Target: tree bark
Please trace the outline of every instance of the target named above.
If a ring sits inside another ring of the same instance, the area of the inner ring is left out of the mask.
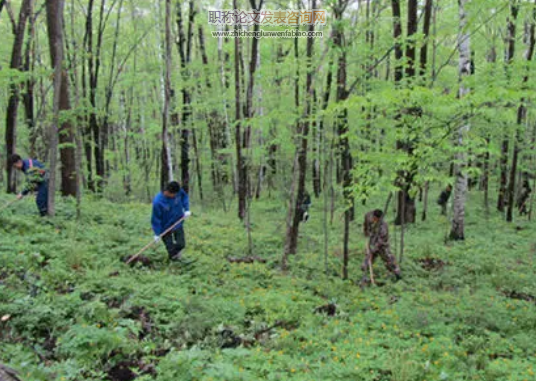
[[[241,105],[241,89],[240,46],[240,38],[234,38],[234,63],[235,85],[235,141],[237,161],[236,165],[238,193],[238,216],[241,221],[245,218],[246,208],[246,187],[247,179],[244,178],[244,173],[243,168],[245,165],[245,159],[243,156],[241,139],[242,135],[242,128],[241,124],[242,120]],[[238,9],[238,0],[233,0],[233,8]],[[238,33],[239,29],[239,25],[235,25],[234,30]]]
[[[394,77],[395,83],[399,83],[403,77],[403,67],[401,61],[403,54],[402,46],[401,42],[402,32],[401,13],[400,0],[391,0],[392,13],[393,19],[393,35],[395,42],[395,72]]]
[[[510,68],[515,55],[516,23],[518,12],[517,0],[510,0],[510,15],[508,19],[507,30],[505,56],[505,68],[507,79],[508,81],[511,77]],[[505,212],[506,204],[510,197],[508,194],[508,167],[509,145],[509,137],[506,135],[503,140],[501,150],[500,168],[501,166],[499,193],[498,198],[497,207],[500,212]]]
[[[456,154],[457,162],[455,169],[456,180],[454,190],[453,215],[450,238],[454,240],[465,240],[465,235],[464,227],[465,219],[465,208],[468,184],[467,175],[464,170],[467,162],[466,154],[463,150],[464,144],[464,138],[470,128],[469,120],[465,120],[458,130],[457,144],[458,148],[458,153]],[[470,33],[467,29],[467,19],[466,6],[470,0],[459,0],[459,22],[460,30],[458,43],[459,55],[459,68],[460,86],[458,96],[461,99],[471,91],[463,81],[472,74],[471,65],[471,56]]]
[[[348,121],[348,110],[345,108],[336,116],[337,130],[339,141],[341,175],[343,184],[345,204],[344,221],[343,248],[343,264],[342,275],[343,279],[348,279],[349,247],[349,225],[353,218],[354,202],[350,189],[352,182],[351,171],[353,167],[353,159],[350,150],[350,145],[348,135],[349,130]],[[342,21],[344,10],[348,4],[348,0],[339,0],[334,10],[335,19],[338,21],[334,36],[334,44],[340,52],[338,59],[336,103],[345,102],[348,98],[347,79],[346,45],[344,33],[342,29]]]
[[[54,99],[53,103],[54,115],[50,130],[49,178],[48,211],[49,216],[54,216],[55,212],[55,190],[58,135],[59,114],[62,101],[62,83],[65,78],[62,68],[63,58],[63,30],[62,26],[63,16],[63,8],[64,4],[63,0],[50,0],[46,2],[47,23],[48,35],[51,59],[54,69]]]
[[[416,53],[416,41],[414,40],[414,36],[417,32],[418,28],[418,0],[409,0],[408,5],[407,37],[406,58],[406,77],[411,80],[415,75]]]
[[[160,186],[163,191],[167,183],[173,179],[173,171],[170,145],[169,138],[170,114],[170,106],[172,99],[171,75],[172,69],[172,46],[171,23],[171,0],[166,0],[165,5],[165,27],[164,25],[165,33],[165,61],[164,84],[164,101],[162,119],[162,133],[161,140],[162,144],[161,149],[161,167]]]
[[[426,0],[424,11],[424,19],[423,26],[424,42],[420,52],[420,75],[424,76],[426,73],[428,61],[428,45],[430,33],[430,29],[433,10],[433,0]]]
[[[292,223],[287,228],[285,250],[285,254],[296,254],[297,250],[299,231],[299,226],[303,219],[303,211],[301,208],[304,199],[307,168],[308,138],[310,127],[310,120],[312,112],[313,96],[313,71],[312,64],[314,41],[313,37],[307,37],[306,53],[307,69],[305,89],[305,102],[304,111],[301,118],[297,121],[297,136],[300,136],[298,145],[295,154],[297,166],[294,171],[293,176],[298,178],[297,183],[297,193],[292,195],[288,212],[292,217]],[[314,24],[308,26],[308,32],[312,34],[315,28]],[[312,0],[312,9],[316,9],[316,0]]]
[[[183,101],[181,137],[180,145],[181,159],[180,165],[181,171],[181,179],[183,188],[188,192],[190,180],[190,157],[189,153],[190,147],[190,131],[189,126],[192,113],[191,104],[192,100],[191,91],[187,86],[183,86],[182,91]],[[187,82],[190,76],[189,71],[189,66],[191,59],[191,47],[193,39],[193,25],[195,14],[194,2],[191,0],[189,2],[189,10],[187,36],[184,32],[184,21],[180,2],[177,3],[178,48],[181,62],[181,75],[184,81]]]
[[[506,219],[509,223],[513,221],[513,212],[515,205],[514,199],[516,186],[516,180],[518,164],[518,158],[520,150],[521,140],[521,131],[526,121],[527,115],[526,99],[522,97],[517,112],[517,126],[514,139],[512,165],[510,172],[508,195],[508,206]],[[532,60],[535,48],[535,24],[534,17],[536,17],[536,1],[533,16],[529,29],[528,36],[529,45],[525,54],[525,58],[527,63],[526,72],[522,80],[523,88],[526,88],[529,78],[529,65]]]
[[[16,132],[17,128],[17,119],[20,94],[19,85],[13,82],[10,85],[10,93],[6,115],[6,128],[5,133],[6,155],[7,162],[9,163],[10,158],[16,151],[17,136]],[[21,71],[23,70],[23,65],[22,54],[24,43],[24,38],[27,21],[31,14],[32,4],[32,0],[24,0],[21,6],[18,22],[14,27],[14,39],[11,53],[10,68]],[[7,193],[16,193],[16,183],[14,173],[12,166],[8,165],[6,169],[7,171]]]

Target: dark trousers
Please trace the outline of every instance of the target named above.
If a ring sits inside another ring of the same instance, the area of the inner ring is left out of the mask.
[[[185,236],[183,226],[174,231],[168,234],[162,238],[163,240],[170,258],[174,257],[178,254],[184,249],[186,245],[185,240]]]
[[[48,211],[48,181],[43,181],[38,185],[36,198],[36,202],[39,212],[41,216],[46,216]]]

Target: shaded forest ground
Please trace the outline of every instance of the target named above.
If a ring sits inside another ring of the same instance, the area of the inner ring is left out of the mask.
[[[535,380],[533,365],[536,361],[535,280],[536,241],[533,223],[506,224],[495,214],[486,220],[477,195],[469,201],[465,243],[445,244],[443,239],[450,226],[433,203],[428,222],[409,227],[406,237],[407,245],[402,266],[404,280],[393,284],[380,261],[376,266],[376,279],[385,285],[362,292],[358,286],[364,243],[360,225],[365,207],[359,206],[357,222],[352,223],[350,281],[340,280],[342,223],[339,210],[330,229],[329,276],[324,275],[322,206],[313,199],[312,220],[301,229],[300,254],[291,258],[289,275],[282,275],[277,268],[283,249],[285,204],[267,200],[254,204],[252,214],[255,255],[266,259],[267,263],[235,264],[225,258],[245,256],[247,238],[233,211],[203,210],[193,203],[194,217],[187,223],[187,257],[200,259],[190,270],[166,263],[163,246],[148,252],[149,267],[139,263],[132,269],[120,261],[126,256],[134,253],[151,238],[148,205],[85,200],[81,224],[76,223],[74,203],[59,202],[57,219],[46,223],[36,217],[33,202],[27,201],[0,215],[0,361],[19,370],[23,380],[232,380]]]

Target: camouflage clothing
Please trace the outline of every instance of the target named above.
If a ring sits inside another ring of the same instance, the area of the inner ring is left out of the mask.
[[[363,232],[366,237],[370,237],[370,236],[372,232],[372,228],[374,224],[373,219],[374,218],[373,211],[371,211],[367,213],[366,212],[363,224]]]
[[[519,192],[518,197],[516,204],[517,207],[520,215],[524,215],[528,214],[528,208],[529,200],[532,190],[528,182],[529,181],[525,181],[522,186]]]
[[[365,217],[364,231],[366,236],[369,236],[369,250],[362,265],[362,269],[364,273],[363,277],[363,281],[368,281],[369,268],[374,262],[378,256],[383,260],[387,269],[396,275],[400,275],[400,269],[393,254],[391,253],[389,239],[388,224],[383,221],[375,223],[372,220],[373,212],[368,212]],[[371,223],[366,223],[368,219]]]

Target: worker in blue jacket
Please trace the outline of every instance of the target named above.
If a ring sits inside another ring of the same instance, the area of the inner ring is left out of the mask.
[[[164,191],[157,194],[153,201],[152,217],[151,220],[153,230],[155,234],[155,241],[163,240],[169,255],[170,260],[175,261],[182,261],[181,254],[186,245],[183,222],[181,222],[165,235],[164,233],[180,220],[188,218],[191,214],[189,209],[189,198],[187,193],[183,190],[178,182],[172,181],[166,187]]]
[[[46,216],[48,211],[48,174],[43,164],[37,160],[33,159],[22,159],[20,155],[14,153],[11,157],[11,165],[16,169],[22,171],[25,175],[26,181],[22,191],[16,198],[20,199],[32,192],[37,192],[36,203],[41,216]]]

